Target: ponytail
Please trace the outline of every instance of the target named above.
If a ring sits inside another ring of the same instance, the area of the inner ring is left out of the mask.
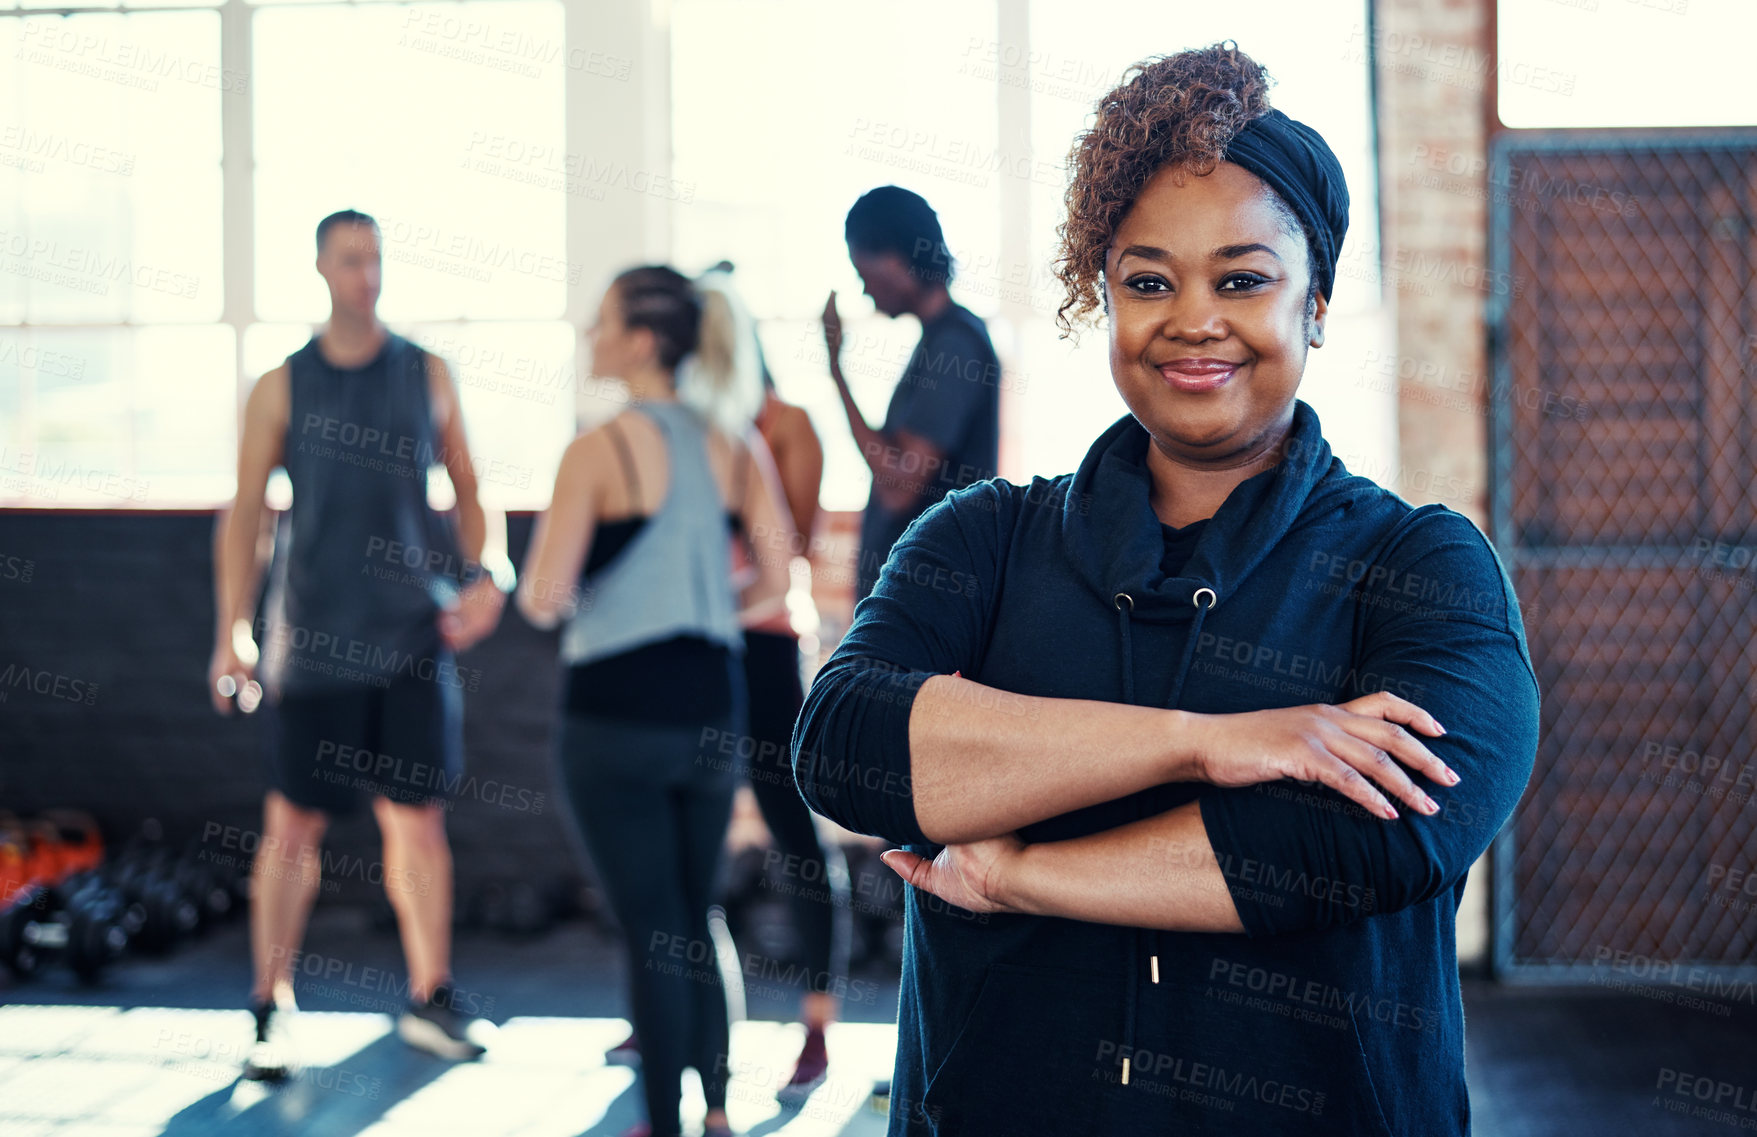
[[[761,406],[764,396],[754,325],[731,288],[725,272],[708,272],[696,281],[694,289],[700,305],[699,333],[695,348],[680,361],[675,374],[679,400],[728,433],[741,436],[750,426]]]

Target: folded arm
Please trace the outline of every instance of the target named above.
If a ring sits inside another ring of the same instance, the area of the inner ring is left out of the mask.
[[[1506,607],[1501,612],[1431,611],[1374,625],[1357,670],[1409,691],[1449,729],[1428,744],[1459,778],[1436,777],[1427,787],[1439,800],[1439,812],[1411,811],[1396,819],[1374,814],[1326,787],[1285,780],[1209,790],[1197,801],[1148,819],[1077,839],[1029,846],[1004,838],[945,850],[931,863],[904,853],[886,857],[903,876],[968,908],[1027,912],[1136,927],[1265,935],[1333,926],[1422,903],[1456,887],[1512,813],[1531,771],[1537,741],[1538,693],[1509,584],[1480,536],[1458,533],[1459,519],[1434,526],[1420,570],[1434,580],[1502,580]]]
[[[989,635],[1009,498],[991,482],[954,494],[913,523],[891,554],[873,594],[860,604],[853,627],[811,687],[793,739],[796,780],[810,806],[848,828],[905,844],[953,844],[992,838],[1040,821],[1178,780],[1245,785],[1288,776],[1323,783],[1372,809],[1390,809],[1378,786],[1419,807],[1425,798],[1398,763],[1443,775],[1443,767],[1400,723],[1438,734],[1438,723],[1408,704],[1388,697],[1351,713],[1334,708],[1288,708],[1251,715],[1218,716],[1089,700],[1034,697],[998,690],[954,674],[978,666]]]

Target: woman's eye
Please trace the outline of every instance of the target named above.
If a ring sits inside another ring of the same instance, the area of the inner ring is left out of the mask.
[[[1138,292],[1153,293],[1169,290],[1164,281],[1160,278],[1152,276],[1133,278],[1124,283],[1131,289]]]
[[[1245,292],[1251,291],[1269,282],[1269,278],[1250,273],[1236,273],[1229,275],[1223,279],[1219,290]]]

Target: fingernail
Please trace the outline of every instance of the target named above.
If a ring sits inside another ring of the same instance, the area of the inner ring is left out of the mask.
[[[1455,771],[1448,767],[1446,770],[1450,783],[1454,785],[1458,783],[1461,780],[1459,775]]]
[[[1423,798],[1425,809],[1430,813],[1437,812],[1439,807],[1431,798],[1424,794]]]
[[[1399,815],[1395,808],[1388,804],[1384,808],[1384,813],[1387,819],[1397,819]]]
[[[1444,735],[1448,733],[1447,729],[1436,720],[1435,724],[1438,729],[1440,734]]]

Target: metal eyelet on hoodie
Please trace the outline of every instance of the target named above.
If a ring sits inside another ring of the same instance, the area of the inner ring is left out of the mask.
[[[1196,590],[1192,597],[1192,604],[1199,609],[1211,609],[1217,601],[1217,593],[1211,588],[1205,586]],[[1201,602],[1201,598],[1204,593],[1209,597],[1208,601],[1205,605]]]

